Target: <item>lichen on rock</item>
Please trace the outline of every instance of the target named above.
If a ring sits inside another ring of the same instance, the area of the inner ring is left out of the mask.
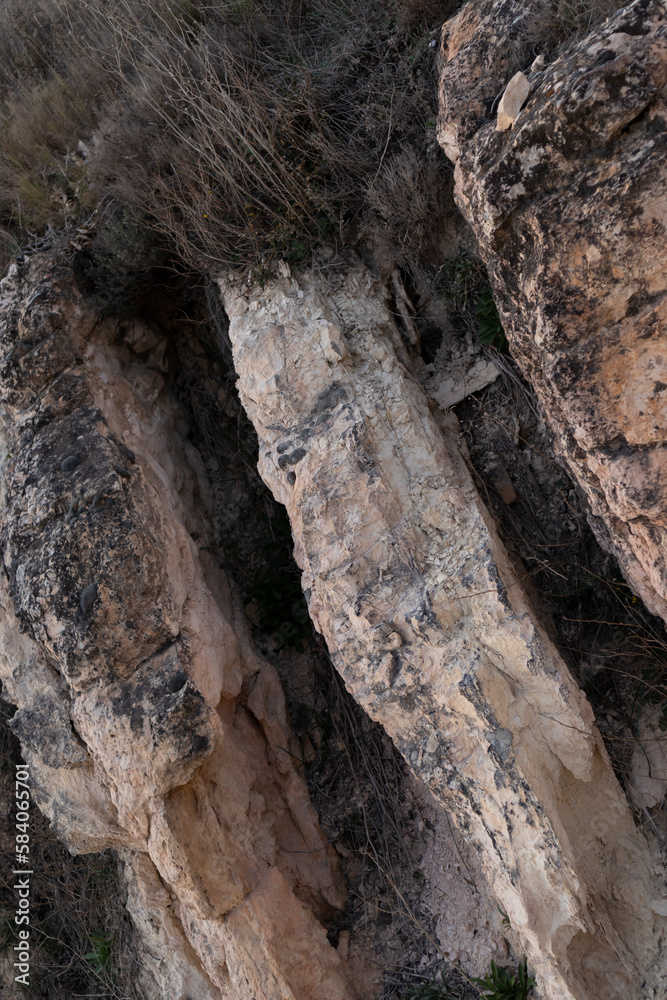
[[[543,60],[528,77],[531,93],[512,131],[498,132],[490,121],[492,93],[507,84],[513,74],[498,31],[519,8],[511,3],[495,5],[476,0],[444,26],[439,121],[441,145],[456,165],[456,201],[475,232],[493,283],[496,301],[515,357],[538,396],[562,456],[589,500],[592,524],[602,545],[614,554],[630,584],[652,612],[667,619],[667,568],[665,564],[665,356],[665,85],[667,81],[667,23],[664,5],[657,0],[636,0],[550,62]],[[521,69],[528,70],[534,54],[520,47]],[[523,21],[539,20],[539,7],[528,6]],[[469,68],[484,63],[484,78],[473,77]]]

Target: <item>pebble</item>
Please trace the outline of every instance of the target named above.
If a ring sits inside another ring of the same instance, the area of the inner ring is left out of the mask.
[[[74,455],[70,455],[62,461],[61,466],[62,471],[67,472],[73,471],[77,466],[81,464],[81,460],[78,456]]]
[[[91,611],[97,597],[97,587],[94,583],[85,588],[81,594],[80,600],[80,604],[83,614],[87,616]]]

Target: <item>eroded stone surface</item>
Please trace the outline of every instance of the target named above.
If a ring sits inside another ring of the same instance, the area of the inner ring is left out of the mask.
[[[660,0],[636,0],[549,65],[538,65],[529,76],[532,91],[513,130],[500,134],[490,122],[493,90],[506,84],[512,74],[494,19],[498,7],[477,0],[444,27],[440,92],[440,138],[444,149],[456,163],[456,199],[477,236],[493,282],[496,300],[514,355],[538,395],[566,462],[590,499],[594,527],[602,544],[615,554],[628,581],[652,611],[667,619],[666,513],[667,509],[667,379],[665,225],[667,198],[666,144],[667,12]],[[483,58],[488,78],[476,80],[469,68]],[[525,69],[533,56],[524,53]],[[528,4],[526,17],[536,13]]]
[[[665,735],[664,722],[660,705],[647,705],[639,713],[637,721],[637,745],[632,755],[628,783],[630,797],[639,809],[648,810],[660,806],[667,792],[667,739]]]
[[[474,488],[459,448],[456,422],[433,411],[424,392],[399,361],[400,339],[384,290],[361,266],[343,276],[287,275],[260,288],[240,288],[221,280],[242,400],[259,434],[261,475],[289,512],[309,610],[352,694],[384,726],[416,774],[427,783],[437,800],[453,812],[467,839],[478,847],[486,875],[518,934],[547,998],[587,1000],[640,996],[658,958],[663,925],[649,903],[654,872],[593,723],[592,711],[536,619],[521,586],[521,569],[512,565]]]
[[[165,344],[152,332],[155,368],[140,362],[131,346],[146,345],[150,330],[98,320],[77,294],[70,269],[45,255],[11,269],[0,287],[0,392],[5,433],[2,524],[4,572],[0,598],[0,671],[5,695],[19,707],[13,725],[30,763],[34,796],[60,836],[74,853],[112,847],[123,849],[130,890],[129,906],[144,937],[148,970],[163,998],[254,998],[270,1000],[349,1000],[354,994],[321,923],[345,904],[334,851],[326,843],[303,781],[295,770],[282,690],[274,669],[256,653],[212,546],[208,488],[200,459],[187,438],[188,426],[158,371]]]

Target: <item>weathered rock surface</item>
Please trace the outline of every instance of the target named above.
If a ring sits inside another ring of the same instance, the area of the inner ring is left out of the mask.
[[[327,846],[303,781],[294,768],[282,690],[274,669],[254,651],[228,582],[210,548],[209,489],[182,413],[159,374],[159,336],[151,368],[131,350],[151,332],[96,318],[76,292],[69,267],[40,255],[12,270],[0,286],[0,388],[5,433],[2,524],[3,563],[0,669],[5,694],[19,707],[12,723],[30,762],[34,796],[72,852],[121,848],[128,874],[130,909],[142,933],[155,996],[172,1000],[254,997],[270,1000],[344,1000],[355,995],[346,982],[342,963],[320,922],[345,904],[333,849]]]
[[[263,289],[236,286],[221,280],[242,400],[260,436],[260,472],[289,513],[310,612],[353,696],[384,726],[415,772],[454,815],[467,840],[477,844],[487,877],[519,936],[546,997],[552,1000],[645,997],[651,981],[656,982],[664,923],[649,903],[664,894],[593,723],[592,711],[536,619],[521,585],[521,568],[512,565],[475,490],[460,449],[455,421],[437,412],[398,358],[404,350],[383,288],[360,266],[344,275],[311,273],[269,281]]]
[[[667,792],[667,741],[665,737],[665,731],[662,727],[661,705],[649,705],[641,711],[637,720],[637,745],[633,752],[628,783],[630,796],[638,808],[646,810],[660,806]]]
[[[479,0],[464,5],[459,13],[445,24],[441,38],[440,55],[443,66],[439,88],[438,140],[449,158],[456,161],[464,144],[472,138],[481,125],[494,119],[494,106],[517,71],[523,70],[533,59],[532,50],[536,40],[535,21],[545,6],[537,0],[530,5],[515,0]]]
[[[552,62],[529,71],[533,58],[527,25],[539,26],[539,7],[507,1],[474,0],[443,28],[439,136],[444,150],[456,164],[456,200],[474,230],[492,278],[497,303],[515,357],[537,393],[565,461],[589,498],[595,529],[602,544],[615,554],[627,579],[651,611],[667,619],[667,384],[665,208],[667,201],[666,145],[667,11],[659,0],[636,0]],[[518,68],[528,74],[531,92],[512,129],[501,133],[495,127],[493,103]],[[502,33],[514,25],[513,64]]]

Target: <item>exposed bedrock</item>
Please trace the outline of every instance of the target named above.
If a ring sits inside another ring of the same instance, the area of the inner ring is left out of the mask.
[[[543,56],[533,63],[540,38],[540,5],[508,0],[474,0],[445,25],[442,34],[439,137],[446,154],[456,163],[456,201],[475,232],[492,278],[497,302],[514,356],[537,393],[562,455],[589,498],[593,525],[602,544],[615,554],[627,579],[651,611],[667,619],[667,111],[667,9],[659,0],[636,0],[549,64]],[[497,102],[505,89],[514,93],[511,128],[496,115]]]
[[[312,620],[325,639],[350,692],[384,726],[415,773],[454,816],[465,837],[478,848],[486,876],[526,950],[545,997],[555,1000],[643,997],[660,976],[659,950],[665,922],[655,911],[664,892],[656,880],[658,872],[635,826],[595,727],[591,709],[536,618],[521,585],[521,568],[512,564],[475,489],[462,452],[455,419],[438,412],[398,358],[405,355],[385,290],[361,265],[342,274],[313,272],[271,280],[261,290],[221,281],[242,400],[259,434],[261,474],[289,514]]]
[[[351,996],[340,959],[320,922],[345,905],[340,876],[290,752],[295,749],[286,721],[283,694],[275,670],[254,650],[228,581],[212,551],[210,496],[199,455],[187,440],[187,423],[158,371],[165,344],[139,324],[101,320],[81,302],[69,268],[43,255],[12,269],[0,286],[0,386],[4,429],[0,670],[5,695],[19,707],[12,723],[30,763],[34,795],[62,840],[75,852],[120,848],[128,877],[130,909],[143,936],[146,966],[153,984],[146,994],[170,1000],[237,998],[264,1000],[345,1000]],[[157,340],[151,364],[141,363],[129,345]]]

